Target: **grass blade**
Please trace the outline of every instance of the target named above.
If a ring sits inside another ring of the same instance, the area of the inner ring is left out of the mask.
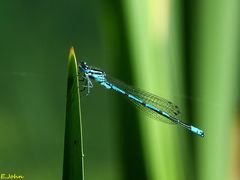
[[[82,126],[80,106],[80,100],[78,74],[77,63],[73,47],[71,48],[68,61],[68,69],[67,92],[67,100],[66,115],[65,132],[64,153],[63,176],[63,180],[84,180],[84,168],[83,149]]]

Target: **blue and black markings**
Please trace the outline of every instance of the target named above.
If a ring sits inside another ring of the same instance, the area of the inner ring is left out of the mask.
[[[121,94],[125,95],[129,98],[142,105],[145,107],[146,107],[152,110],[157,113],[162,115],[163,116],[167,118],[171,121],[175,123],[179,122],[177,121],[172,117],[168,114],[151,105],[152,104],[148,104],[134,96],[128,93],[127,93],[119,88],[115,86],[110,83],[107,84],[114,90],[121,93]]]
[[[178,107],[175,105],[170,101],[165,101],[162,99],[149,93],[143,92],[145,91],[140,91],[141,95],[139,99],[137,95],[138,94],[134,95],[135,91],[134,90],[136,89],[128,89],[130,93],[126,92],[124,88],[122,90],[121,86],[116,86],[110,81],[107,80],[105,72],[100,70],[96,68],[92,68],[87,65],[86,62],[81,62],[79,66],[79,71],[83,71],[85,79],[87,80],[87,84],[83,87],[87,87],[88,91],[93,87],[90,79],[92,79],[96,81],[106,88],[111,89],[115,91],[124,95],[130,99],[151,110],[165,117],[174,123],[179,125],[202,137],[204,137],[204,132],[201,130],[193,126],[188,125],[181,121],[175,117],[173,116],[179,114]],[[172,107],[170,108],[163,108],[164,111],[156,107],[159,107],[159,103],[158,105],[157,102],[162,103],[167,107]],[[147,98],[146,94],[149,94],[152,96],[149,96],[152,104],[147,103],[143,100]],[[156,106],[153,105],[155,104]]]

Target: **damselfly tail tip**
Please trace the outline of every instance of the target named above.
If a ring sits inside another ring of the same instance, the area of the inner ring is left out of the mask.
[[[204,137],[204,132],[201,130],[193,126],[191,126],[191,131],[196,134],[202,137]]]

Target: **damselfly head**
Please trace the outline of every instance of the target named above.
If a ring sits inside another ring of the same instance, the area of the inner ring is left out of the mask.
[[[85,70],[89,69],[89,68],[86,62],[82,61],[82,63],[81,61],[79,67],[81,71],[85,71]]]

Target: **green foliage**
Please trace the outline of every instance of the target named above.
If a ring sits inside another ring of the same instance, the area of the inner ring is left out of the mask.
[[[82,135],[82,126],[80,106],[80,100],[78,74],[77,63],[73,47],[72,49],[71,47],[68,63],[67,97],[66,117],[65,132],[64,156],[63,175],[63,180],[84,180],[84,161]]]
[[[124,179],[153,180],[211,180],[240,179],[239,170],[239,125],[239,117],[236,118],[236,110],[239,106],[239,30],[240,0],[210,0],[194,1],[162,0],[158,1],[150,0],[131,0],[115,1],[105,0],[100,3],[84,0],[58,1],[57,5],[54,1],[0,1],[1,36],[0,95],[0,121],[1,125],[0,172],[5,173],[9,172],[25,175],[26,179],[62,179],[62,171],[64,123],[66,117],[65,143],[63,179],[83,178],[83,165],[80,112],[76,62],[72,49],[68,65],[68,92],[66,113],[66,56],[69,46],[73,45],[81,53],[81,57],[91,65],[98,67],[120,80],[170,100],[179,105],[182,115],[182,120],[204,130],[206,134],[205,138],[200,138],[177,126],[172,126],[153,120],[142,114],[138,114],[134,107],[121,96],[106,90],[96,84],[88,97],[80,99],[84,106],[84,114],[87,118],[84,136],[87,140],[84,145],[88,156],[86,163],[85,178],[89,179],[120,180]]]

